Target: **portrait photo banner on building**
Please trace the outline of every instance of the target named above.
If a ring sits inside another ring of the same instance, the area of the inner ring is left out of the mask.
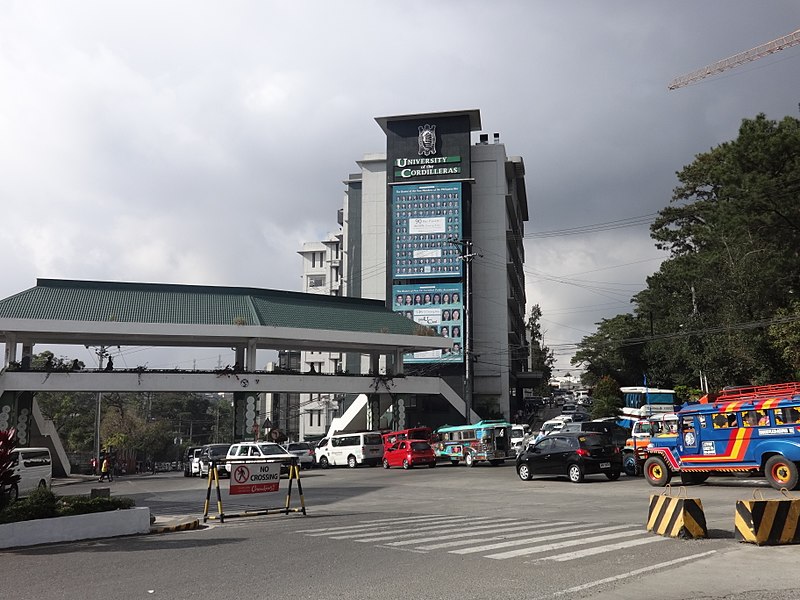
[[[463,287],[461,283],[432,283],[430,284],[406,284],[393,286],[393,310],[422,325],[430,327],[440,335],[453,339],[453,349],[449,351],[434,350],[404,355],[404,362],[409,363],[446,362],[454,363],[463,361]]]

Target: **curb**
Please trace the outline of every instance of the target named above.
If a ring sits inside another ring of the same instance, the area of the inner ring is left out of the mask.
[[[186,522],[173,525],[154,525],[150,527],[150,534],[159,534],[193,530],[199,528],[199,519],[195,519]]]

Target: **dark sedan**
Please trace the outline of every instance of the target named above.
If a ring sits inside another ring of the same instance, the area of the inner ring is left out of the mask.
[[[516,467],[520,479],[528,481],[535,475],[565,476],[575,483],[581,483],[586,475],[604,473],[609,480],[619,479],[622,469],[622,457],[619,448],[615,446],[607,435],[593,432],[573,432],[552,434],[541,439],[538,443],[531,445],[517,456]]]

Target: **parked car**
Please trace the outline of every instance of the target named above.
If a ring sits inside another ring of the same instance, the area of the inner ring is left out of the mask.
[[[287,449],[279,444],[271,442],[240,442],[230,446],[225,459],[228,472],[231,473],[231,463],[240,460],[245,462],[260,459],[281,459],[283,462],[281,468],[281,472],[288,472],[289,465],[295,459],[295,455],[288,452]]]
[[[285,446],[288,452],[298,457],[299,464],[302,469],[311,469],[315,463],[315,449],[314,445],[308,442],[292,442]]]
[[[49,448],[40,448],[21,448],[12,450],[10,454],[10,466],[14,475],[19,475],[19,481],[11,486],[8,490],[4,489],[0,491],[9,494],[11,502],[15,501],[20,497],[26,496],[37,489],[49,489],[52,482],[52,462]]]
[[[185,453],[183,462],[184,466],[184,477],[193,477],[196,475],[200,475],[200,466],[199,461],[202,450],[202,447],[188,447]]]
[[[622,459],[620,449],[612,444],[610,437],[604,434],[592,432],[559,432],[546,436],[527,448],[517,458],[516,467],[519,478],[526,481],[535,475],[566,476],[574,483],[581,483],[586,475],[604,473],[609,480],[619,479],[622,469]]]
[[[207,477],[211,467],[211,463],[214,462],[217,464],[217,471],[220,477],[229,476],[225,461],[226,456],[231,444],[209,444],[202,447],[199,461],[201,477]]]
[[[385,450],[382,463],[384,468],[388,469],[393,466],[401,466],[405,469],[409,469],[416,465],[425,464],[430,468],[436,467],[436,458],[433,450],[430,444],[427,440],[400,440]]]

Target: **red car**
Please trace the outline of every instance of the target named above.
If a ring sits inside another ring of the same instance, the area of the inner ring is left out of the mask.
[[[436,467],[436,457],[428,441],[422,440],[401,440],[387,448],[384,453],[383,463],[383,467],[387,469],[393,466],[401,466],[405,469],[409,469],[414,466],[422,464],[426,464],[431,468]]]

